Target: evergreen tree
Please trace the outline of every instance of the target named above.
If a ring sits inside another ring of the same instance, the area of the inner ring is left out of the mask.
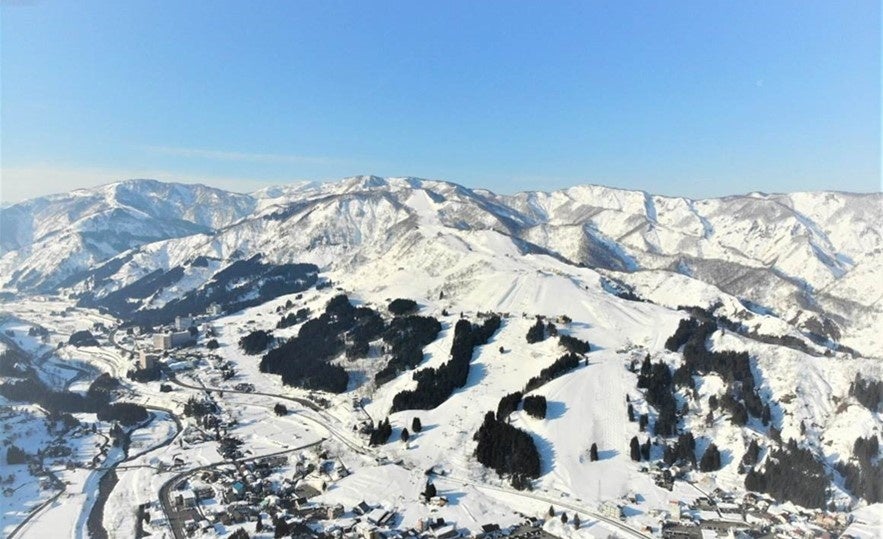
[[[21,449],[17,446],[13,444],[10,444],[7,450],[6,461],[7,459],[7,464],[12,465],[24,464],[27,458],[27,454]]]
[[[400,438],[402,442],[408,442],[410,436],[409,432],[407,428],[403,428],[401,432]]]
[[[417,433],[421,432],[422,428],[422,424],[421,423],[420,418],[415,416],[412,421],[412,425],[411,430],[416,433]]]
[[[715,471],[721,468],[721,458],[719,450],[714,443],[713,443],[708,446],[699,463],[700,471],[704,472]]]
[[[687,342],[698,327],[698,322],[693,317],[681,320],[675,334],[668,338],[665,344],[666,349],[672,351],[676,351]]]
[[[373,429],[370,436],[369,444],[373,446],[385,444],[389,439],[392,433],[392,429],[388,417],[384,420],[381,420],[376,429]]]
[[[769,426],[771,419],[771,411],[769,405],[765,404],[763,408],[762,417],[762,424],[765,426]]]
[[[522,399],[522,392],[513,392],[502,397],[498,405],[496,417],[498,421],[505,421],[511,413],[517,410],[518,406]]]
[[[415,301],[410,299],[398,298],[389,303],[388,308],[389,311],[396,316],[402,316],[413,312],[417,310],[418,306]]]
[[[559,337],[559,344],[569,352],[580,354],[585,354],[589,352],[590,348],[589,343],[580,339],[567,335],[561,334]]]
[[[593,443],[591,446],[590,451],[590,462],[594,462],[599,460],[597,444]]]
[[[687,462],[695,466],[696,465],[695,448],[695,439],[691,432],[685,432],[678,437],[674,451],[675,461]]]
[[[415,373],[414,378],[417,382],[416,389],[402,391],[393,397],[392,412],[410,409],[433,409],[445,401],[456,389],[464,386],[468,378],[470,363],[476,347],[486,344],[501,325],[501,318],[495,315],[486,319],[481,326],[473,326],[468,320],[460,319],[455,326],[450,360],[436,368],[428,368]]]
[[[514,489],[521,491],[527,489],[532,490],[532,485],[529,478],[527,478],[524,474],[518,473],[514,473],[510,479],[510,483]]]
[[[568,518],[566,512],[562,512],[561,517],[561,521],[564,525],[565,524],[568,522]]]
[[[877,381],[863,379],[860,373],[857,373],[854,382],[850,385],[849,394],[855,397],[858,402],[873,412],[876,412],[883,400],[883,380]]]
[[[541,370],[540,374],[530,379],[526,385],[524,391],[528,392],[540,387],[547,382],[552,380],[578,367],[580,362],[579,356],[572,353],[568,353],[558,358],[552,365]]]
[[[548,516],[551,517],[555,516],[555,512],[553,506],[550,505],[548,512]]]
[[[427,499],[431,499],[437,495],[437,490],[434,484],[428,481],[427,482],[424,491],[424,495]]]
[[[545,418],[547,411],[547,402],[545,396],[529,396],[524,398],[523,403],[523,408],[525,412],[533,417],[541,419]]]
[[[741,463],[745,466],[751,467],[755,465],[759,461],[760,448],[756,439],[752,439],[742,459]]]
[[[504,422],[496,420],[494,412],[487,412],[484,420],[474,438],[478,443],[475,452],[478,461],[502,474],[521,474],[526,477],[535,478],[540,475],[540,456],[532,437],[527,433]]]
[[[239,339],[239,347],[248,355],[254,355],[259,354],[265,350],[269,344],[272,338],[272,334],[263,330],[256,330]]]
[[[537,317],[535,324],[529,329],[526,338],[528,343],[531,344],[545,340],[545,326],[541,318]]]
[[[580,518],[579,518],[578,514],[574,514],[573,520],[572,522],[575,529],[579,529],[581,524]]]
[[[666,464],[670,466],[675,463],[675,454],[673,450],[670,445],[664,445],[663,460]]]
[[[808,449],[798,447],[796,442],[792,438],[784,448],[771,452],[765,461],[763,471],[750,470],[746,476],[745,485],[747,490],[764,492],[777,499],[786,500],[810,508],[826,508],[828,492],[830,481],[823,466]],[[846,477],[847,488],[850,488],[850,478]],[[875,478],[869,477],[870,480],[879,480],[883,475]]]
[[[640,443],[636,435],[631,439],[630,446],[630,456],[633,461],[641,461],[641,450]]]

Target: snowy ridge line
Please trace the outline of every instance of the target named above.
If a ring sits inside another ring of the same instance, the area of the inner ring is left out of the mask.
[[[241,195],[203,188],[150,181],[129,181],[23,203],[2,209],[4,253],[0,258],[0,287],[25,294],[68,292],[94,294],[99,298],[154,271],[185,270],[183,280],[144,300],[157,308],[169,297],[185,293],[215,272],[214,263],[225,264],[263,252],[271,264],[291,263],[294,255],[326,269],[346,269],[394,250],[399,242],[415,243],[426,233],[455,237],[452,231],[499,233],[520,256],[541,252],[562,260],[613,271],[669,272],[716,287],[734,298],[750,300],[804,333],[818,332],[867,356],[883,355],[883,347],[874,330],[881,313],[867,299],[883,297],[880,257],[883,250],[881,195],[828,192],[780,195],[754,194],[701,200],[661,196],[594,185],[577,186],[555,192],[527,192],[506,196],[442,181],[360,176],[329,183],[302,184]],[[107,239],[121,230],[133,237],[113,242]],[[214,261],[201,269],[188,264],[198,259]],[[201,227],[198,231],[179,227],[182,222]],[[171,222],[173,217],[178,228],[156,225]],[[77,214],[68,222],[65,209]]]

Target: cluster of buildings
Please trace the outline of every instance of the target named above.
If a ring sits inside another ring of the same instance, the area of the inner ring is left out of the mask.
[[[691,503],[671,502],[669,510],[654,515],[662,519],[662,537],[670,539],[701,539],[745,535],[758,538],[772,538],[785,536],[838,537],[849,524],[848,515],[844,513],[829,513],[824,511],[774,506],[774,499],[750,491],[740,497],[718,489],[707,496],[698,498]]]
[[[228,527],[261,521],[262,529],[272,531],[275,525],[284,526],[290,531],[299,530],[299,535],[305,537],[319,537],[320,533],[337,537],[358,537],[368,539],[377,539],[376,530],[393,524],[397,516],[395,511],[362,502],[348,509],[341,505],[325,505],[309,501],[326,489],[330,483],[346,476],[350,473],[341,462],[323,453],[305,451],[291,457],[280,455],[220,465],[201,472],[195,477],[181,481],[171,493],[171,503],[175,512],[170,519],[182,523],[183,533],[190,534],[215,531],[219,535],[228,533]]]
[[[250,533],[259,526],[263,534],[274,534],[283,526],[285,537],[356,539],[452,539],[469,534],[451,522],[437,516],[422,518],[412,528],[400,529],[402,517],[397,509],[383,504],[372,504],[363,500],[349,507],[342,504],[318,502],[314,499],[336,481],[348,475],[350,471],[338,460],[318,447],[293,454],[230,462],[197,472],[175,485],[168,496],[173,512],[169,515],[172,526],[177,526],[182,536],[229,534],[235,527],[243,527]],[[542,520],[504,529],[494,524],[487,524],[479,535],[482,539],[500,539],[506,537],[518,539],[555,539],[542,532]],[[439,507],[448,503],[444,495],[421,500],[428,505]],[[147,509],[153,513],[150,523],[159,517],[158,526],[166,523],[158,509]]]
[[[197,332],[190,328],[195,328],[193,318],[191,317],[177,316],[174,325],[167,331],[156,333],[153,336],[153,345],[155,349],[163,351],[189,346],[195,344]]]
[[[144,371],[154,370],[160,363],[164,356],[171,350],[189,347],[196,344],[200,330],[198,330],[192,317],[178,316],[170,327],[164,328],[150,336],[149,344],[140,348],[135,359],[137,369]],[[166,366],[171,370],[176,371],[192,367],[189,363],[169,359]],[[201,331],[209,336],[212,332],[212,327],[205,323]],[[131,328],[130,336],[136,337],[140,335],[139,327]]]

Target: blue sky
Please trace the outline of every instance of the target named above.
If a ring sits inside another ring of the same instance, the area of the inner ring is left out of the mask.
[[[0,1],[0,50],[2,153],[0,198],[9,201],[132,177],[207,183],[241,191],[303,179],[333,179],[356,174],[405,175],[443,179],[502,192],[553,189],[580,183],[598,183],[665,194],[706,197],[760,190],[770,192],[831,189],[873,192],[880,189],[880,3],[866,0],[851,2],[780,1],[574,2],[90,2]]]

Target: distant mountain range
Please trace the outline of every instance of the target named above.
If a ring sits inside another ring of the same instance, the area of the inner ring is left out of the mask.
[[[150,287],[131,300],[133,311],[159,308],[173,299],[206,286],[218,271],[258,255],[262,265],[311,263],[322,271],[358,271],[385,257],[399,255],[402,267],[438,276],[437,289],[453,289],[467,277],[444,271],[465,254],[450,243],[465,241],[478,260],[546,255],[575,266],[587,266],[600,272],[612,291],[672,307],[689,305],[721,310],[719,314],[746,321],[758,316],[781,322],[772,333],[793,331],[817,345],[833,349],[846,346],[863,355],[883,358],[883,315],[883,195],[830,192],[749,195],[696,200],[590,185],[549,192],[526,192],[508,196],[441,181],[363,176],[330,183],[304,183],[239,194],[204,186],[132,180],[30,200],[0,209],[0,285],[6,293],[75,295],[96,303],[123,288],[151,275]],[[471,245],[468,234],[482,234],[482,241]]]

